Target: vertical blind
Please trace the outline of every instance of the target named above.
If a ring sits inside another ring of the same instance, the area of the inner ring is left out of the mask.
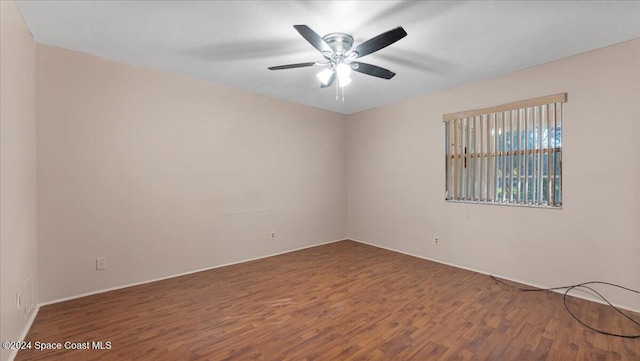
[[[562,207],[562,104],[566,102],[567,94],[561,93],[478,110],[473,110],[444,115],[446,146],[446,200],[463,202],[550,207]]]

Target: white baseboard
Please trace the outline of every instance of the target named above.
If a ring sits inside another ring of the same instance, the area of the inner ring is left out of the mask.
[[[111,291],[150,283],[191,274],[210,270],[227,266],[248,262],[284,254],[333,243],[343,241],[348,239],[339,239],[302,247],[285,251],[239,261],[214,266],[167,276],[144,281],[103,289],[53,300],[41,303],[37,307],[45,306],[62,302]]]
[[[19,337],[17,341],[21,342],[24,341],[39,311],[40,307],[39,305],[36,305],[32,311],[31,310],[31,315],[23,331]],[[15,349],[14,349],[9,356],[8,361],[13,361],[17,355],[17,354],[19,350]]]
[[[450,266],[486,275],[492,275],[498,278],[509,281],[527,285],[535,288],[544,289],[555,287],[557,287],[557,285],[548,286],[535,284],[523,281],[505,276],[459,265],[439,260],[394,249],[363,241],[351,238],[347,238],[348,240],[391,251],[407,255]],[[585,292],[585,294],[570,293],[571,296],[580,298],[589,301],[601,304],[609,305],[601,299]],[[640,313],[640,310],[633,309],[633,307],[622,305],[612,302],[615,307],[628,311]],[[566,292],[562,290],[554,290],[552,291],[563,295]]]

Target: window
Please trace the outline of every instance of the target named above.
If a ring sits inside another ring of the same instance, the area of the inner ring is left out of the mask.
[[[446,144],[446,192],[445,196],[447,201],[490,204],[514,205],[557,208],[562,207],[562,104],[566,102],[567,94],[563,93],[479,110],[474,110],[444,115]]]

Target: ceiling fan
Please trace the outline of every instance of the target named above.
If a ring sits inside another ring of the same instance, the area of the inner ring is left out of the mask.
[[[322,53],[325,60],[320,62],[312,62],[300,63],[269,67],[268,70],[278,70],[316,66],[327,66],[324,70],[317,74],[321,82],[321,88],[330,87],[337,78],[339,87],[347,86],[351,81],[350,75],[352,70],[361,73],[384,79],[390,79],[396,74],[387,69],[374,65],[355,61],[357,59],[373,53],[394,43],[406,36],[406,31],[401,27],[390,30],[353,47],[353,37],[349,34],[337,32],[328,34],[322,37],[305,25],[294,25],[293,27],[313,46]]]

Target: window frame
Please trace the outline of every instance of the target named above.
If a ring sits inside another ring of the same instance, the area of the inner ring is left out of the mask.
[[[562,209],[562,106],[567,100],[567,92],[550,95],[486,108],[446,114],[442,116],[445,126],[445,201],[457,203],[489,204],[557,209]]]

